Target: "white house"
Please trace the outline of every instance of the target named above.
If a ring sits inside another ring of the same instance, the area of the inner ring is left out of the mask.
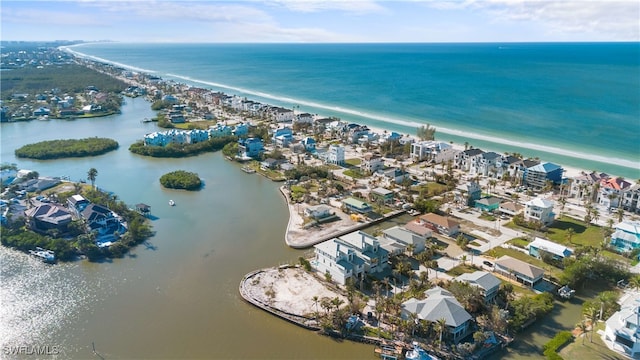
[[[330,164],[335,164],[340,165],[344,164],[345,158],[345,150],[343,146],[337,145],[330,145],[326,154],[326,159],[325,161]]]
[[[527,246],[530,255],[539,258],[543,257],[541,251],[549,253],[557,260],[561,260],[573,254],[573,250],[565,246],[542,238],[536,237],[535,240],[528,244]]]
[[[610,318],[606,320],[606,326],[604,334],[602,338],[605,344],[612,350],[625,355],[633,359],[640,359],[640,294],[636,292],[625,294],[618,302],[621,306],[620,310],[613,314]]]
[[[538,197],[530,201],[525,204],[525,211],[524,216],[526,221],[538,221],[545,225],[550,225],[554,220],[555,215],[553,212],[554,202],[550,200],[544,199]]]
[[[384,168],[384,162],[381,156],[375,155],[371,153],[367,153],[362,157],[362,161],[360,165],[361,170],[366,173],[372,173]]]
[[[304,210],[304,215],[308,217],[310,217],[314,219],[321,219],[330,216],[332,208],[328,205],[320,204],[321,205],[309,206]]]
[[[473,273],[465,273],[457,277],[455,280],[468,283],[472,286],[478,287],[484,297],[486,303],[492,303],[497,295],[501,282],[497,277],[490,273],[485,271],[477,271]]]
[[[314,245],[315,259],[313,265],[320,274],[330,274],[332,281],[344,285],[349,278],[360,278],[364,272],[364,261],[357,256],[354,250],[342,244],[334,239],[333,239]]]
[[[413,254],[417,254],[422,252],[425,250],[427,237],[408,230],[399,226],[395,226],[390,228],[383,231],[382,237],[398,242],[404,245],[405,247],[411,245],[414,247]]]

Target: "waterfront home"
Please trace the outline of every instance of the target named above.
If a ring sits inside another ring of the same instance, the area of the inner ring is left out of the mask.
[[[268,158],[261,162],[260,161],[260,166],[261,170],[269,170],[276,169],[278,166],[278,160],[272,158]]]
[[[640,247],[640,221],[626,221],[616,224],[614,233],[611,236],[610,244],[618,250],[618,251],[629,252]]]
[[[367,153],[362,157],[360,167],[363,172],[369,174],[375,172],[384,168],[384,161],[381,156],[370,153]]]
[[[600,184],[602,180],[609,178],[609,175],[605,173],[597,173],[594,171],[588,174],[583,172],[579,176],[575,177],[571,183],[570,192],[570,196],[581,200],[590,197],[595,186]]]
[[[334,239],[330,239],[319,244],[314,245],[315,260],[311,263],[319,274],[330,274],[331,280],[343,286],[349,278],[358,279],[362,278],[364,273],[364,260],[357,256],[354,250]]]
[[[40,107],[34,111],[33,112],[33,116],[46,116],[50,115],[51,110],[48,108],[44,107]]]
[[[72,211],[76,216],[76,217],[80,217],[81,212],[90,204],[90,202],[82,196],[78,194],[76,194],[71,196],[67,199],[68,209]]]
[[[484,298],[486,304],[493,303],[498,292],[501,282],[497,277],[490,273],[485,271],[476,271],[472,273],[465,273],[455,278],[456,281],[465,282],[472,286],[479,288]]]
[[[72,220],[72,213],[62,206],[50,203],[45,203],[31,208],[25,211],[25,215],[29,226],[32,230],[44,232],[51,230],[57,230],[61,234],[67,231],[67,226]]]
[[[500,204],[498,210],[503,214],[507,215],[514,216],[522,212],[524,208],[523,206],[514,202],[504,202]]]
[[[465,171],[470,174],[476,174],[478,171],[479,165],[482,158],[483,150],[479,149],[471,148],[473,149],[468,149],[461,152],[457,153],[454,160],[457,167]]]
[[[415,220],[412,220],[408,222],[403,226],[406,230],[416,234],[427,239],[432,237],[433,235],[433,230],[428,227]]]
[[[248,134],[249,130],[249,125],[245,123],[239,123],[234,126],[232,131],[233,135],[240,137],[241,136],[245,136]]]
[[[108,233],[112,233],[119,230],[119,221],[115,213],[114,213],[109,209],[101,205],[91,203],[84,208],[81,213],[82,218],[85,219],[87,225],[91,231],[97,230],[100,235]]]
[[[413,245],[413,255],[423,252],[425,249],[427,236],[418,234],[412,231],[408,230],[403,227],[398,226],[394,226],[388,229],[384,230],[382,237],[402,244],[405,249],[408,245]]]
[[[275,130],[272,135],[272,140],[275,145],[282,148],[287,147],[293,140],[293,132],[291,128],[287,127],[283,127]]]
[[[548,253],[552,255],[553,259],[558,260],[562,260],[567,257],[571,256],[573,254],[573,250],[565,246],[542,238],[536,237],[534,241],[533,241],[527,245],[530,255],[537,258],[541,258],[544,252]]]
[[[549,162],[545,162],[526,168],[523,175],[523,184],[531,188],[539,190],[545,187],[548,181],[554,184],[560,184],[562,181],[562,176],[564,171],[561,166]]]
[[[538,282],[543,279],[544,274],[544,270],[540,268],[520,260],[504,255],[495,261],[494,267],[494,271],[513,279],[527,286],[533,287]]]
[[[465,184],[458,185],[456,188],[458,192],[460,197],[458,201],[465,204],[467,206],[473,206],[475,203],[475,201],[480,199],[482,194],[482,190],[480,185],[476,181],[472,181]]]
[[[358,280],[363,279],[366,274],[381,272],[388,268],[389,252],[380,246],[379,240],[361,231],[358,231],[328,240],[314,246],[315,258],[311,265],[321,274],[329,273],[332,280],[340,284],[344,285],[349,277]]]
[[[417,219],[418,224],[425,226],[438,233],[452,237],[456,235],[460,230],[459,223],[451,218],[443,216],[433,213],[427,213],[427,214],[420,216],[418,220]]]
[[[344,199],[342,202],[345,207],[347,211],[360,213],[361,214],[365,214],[370,212],[374,209],[369,204],[363,201],[356,199],[352,197],[351,197]]]
[[[520,158],[511,155],[507,155],[502,157],[501,162],[502,171],[498,175],[498,177],[502,177],[504,174],[508,174],[509,176],[514,178],[518,176],[518,174],[523,162]]]
[[[210,126],[209,127],[208,131],[209,133],[209,137],[213,138],[218,137],[220,137],[232,135],[233,130],[232,127],[226,125],[223,123],[219,122],[214,125]]]
[[[640,212],[639,199],[640,201],[640,184],[636,183],[625,190],[622,196],[622,200],[621,207],[625,210],[632,212],[636,212],[636,213]]]
[[[597,201],[599,205],[605,208],[615,208],[619,207],[622,198],[625,191],[631,187],[631,183],[627,181],[620,177],[613,177],[601,180],[599,190]]]
[[[0,181],[3,185],[7,185],[9,184],[17,178],[18,172],[15,168],[8,167],[7,168],[0,170]]]
[[[245,139],[238,139],[238,157],[243,160],[247,160],[253,158],[258,157],[264,150],[262,139],[258,138],[249,138]]]
[[[471,329],[472,317],[450,292],[438,286],[424,292],[426,299],[419,300],[415,298],[411,298],[401,304],[401,317],[406,320],[410,320],[414,316],[419,320],[434,323],[441,319],[445,319],[446,329],[446,338],[450,338],[455,343],[457,343],[467,336]]]
[[[300,113],[302,114],[298,114],[294,117],[293,122],[294,124],[297,123],[311,124],[313,122],[314,118],[314,117],[312,114],[308,113]]]
[[[361,231],[357,231],[339,236],[336,240],[354,250],[359,258],[364,259],[364,269],[369,274],[381,272],[388,268],[389,254],[385,249],[380,246],[379,240],[372,236]]]
[[[332,209],[330,206],[323,204],[319,204],[321,205],[308,206],[304,211],[304,216],[313,218],[313,219],[317,220],[322,219],[328,217],[332,215]]]
[[[271,107],[268,111],[269,114],[272,119],[279,123],[282,122],[291,122],[295,118],[295,114],[293,110],[280,107]]]
[[[483,176],[498,177],[502,170],[501,159],[502,161],[502,155],[494,152],[487,152],[482,154],[478,159],[477,169],[477,173],[483,175]]]
[[[486,197],[475,201],[474,207],[482,211],[491,212],[492,212],[500,207],[499,206],[502,200],[499,198],[491,196],[492,197]]]
[[[314,152],[316,147],[316,142],[314,138],[310,137],[304,137],[300,142],[304,147],[305,150],[310,152]]]
[[[377,188],[372,189],[369,194],[371,201],[383,203],[390,203],[393,201],[394,197],[394,192],[385,188],[381,187],[377,187]]]
[[[554,202],[550,200],[544,199],[538,197],[529,201],[530,202],[525,203],[525,209],[524,216],[525,220],[530,221],[537,221],[541,222],[545,226],[549,225],[554,222],[555,215],[553,212]]]
[[[36,179],[30,179],[25,181],[18,184],[19,188],[27,192],[39,192],[53,187],[57,185],[61,182],[60,178],[54,177],[55,178],[49,177],[40,177]]]
[[[451,145],[444,142],[440,142],[431,140],[429,141],[425,141],[415,142],[411,144],[411,149],[410,156],[413,161],[433,161],[437,163],[444,161],[440,154],[446,153],[451,154],[451,159],[453,159],[455,155],[451,150]]]
[[[626,292],[618,302],[620,305],[620,310],[614,313],[610,318],[606,320],[606,327],[602,339],[609,349],[615,351],[633,359],[640,359],[640,294],[636,292]]]

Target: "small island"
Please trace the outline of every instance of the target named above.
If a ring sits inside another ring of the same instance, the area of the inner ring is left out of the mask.
[[[160,182],[165,188],[190,190],[191,191],[200,189],[202,185],[202,182],[197,173],[194,173],[181,170],[168,173],[160,177]]]
[[[152,145],[144,141],[139,141],[131,145],[128,149],[132,152],[139,155],[154,157],[167,158],[173,157],[173,158],[193,156],[206,152],[212,152],[220,150],[227,144],[237,141],[236,136],[226,136],[214,138],[208,138],[208,132],[204,137],[209,139],[200,142],[190,143],[183,143],[171,142],[164,145]],[[191,130],[186,131],[191,135]],[[167,134],[160,134],[163,135],[172,136]]]
[[[118,142],[112,139],[93,137],[95,138],[76,139],[56,140],[44,141],[23,146],[15,150],[16,157],[44,160],[74,157],[83,157],[101,155],[111,151],[116,150],[119,146]]]

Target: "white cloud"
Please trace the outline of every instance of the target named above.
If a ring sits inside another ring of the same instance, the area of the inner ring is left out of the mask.
[[[360,0],[351,1],[337,0],[272,0],[267,3],[276,6],[284,7],[292,11],[307,13],[332,10],[336,10],[356,14],[376,13],[386,11],[384,7],[374,1]]]
[[[521,22],[535,22],[544,25],[549,35],[573,37],[580,33],[586,38],[595,38],[599,40],[622,41],[640,41],[640,1],[550,1],[540,0],[524,1],[502,0],[475,0],[456,3],[446,2],[428,2],[429,6],[440,9],[459,9],[463,8],[487,12],[498,21]]]

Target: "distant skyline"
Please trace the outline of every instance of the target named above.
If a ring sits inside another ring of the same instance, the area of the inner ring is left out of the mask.
[[[68,40],[138,42],[228,42],[251,43],[278,42],[310,43],[329,42],[523,42],[640,41],[640,1],[527,1],[493,0],[437,1],[371,1],[367,0],[349,1],[282,0],[262,1],[95,1],[89,0],[67,1],[21,1],[3,0],[0,5],[0,39],[30,41]]]

